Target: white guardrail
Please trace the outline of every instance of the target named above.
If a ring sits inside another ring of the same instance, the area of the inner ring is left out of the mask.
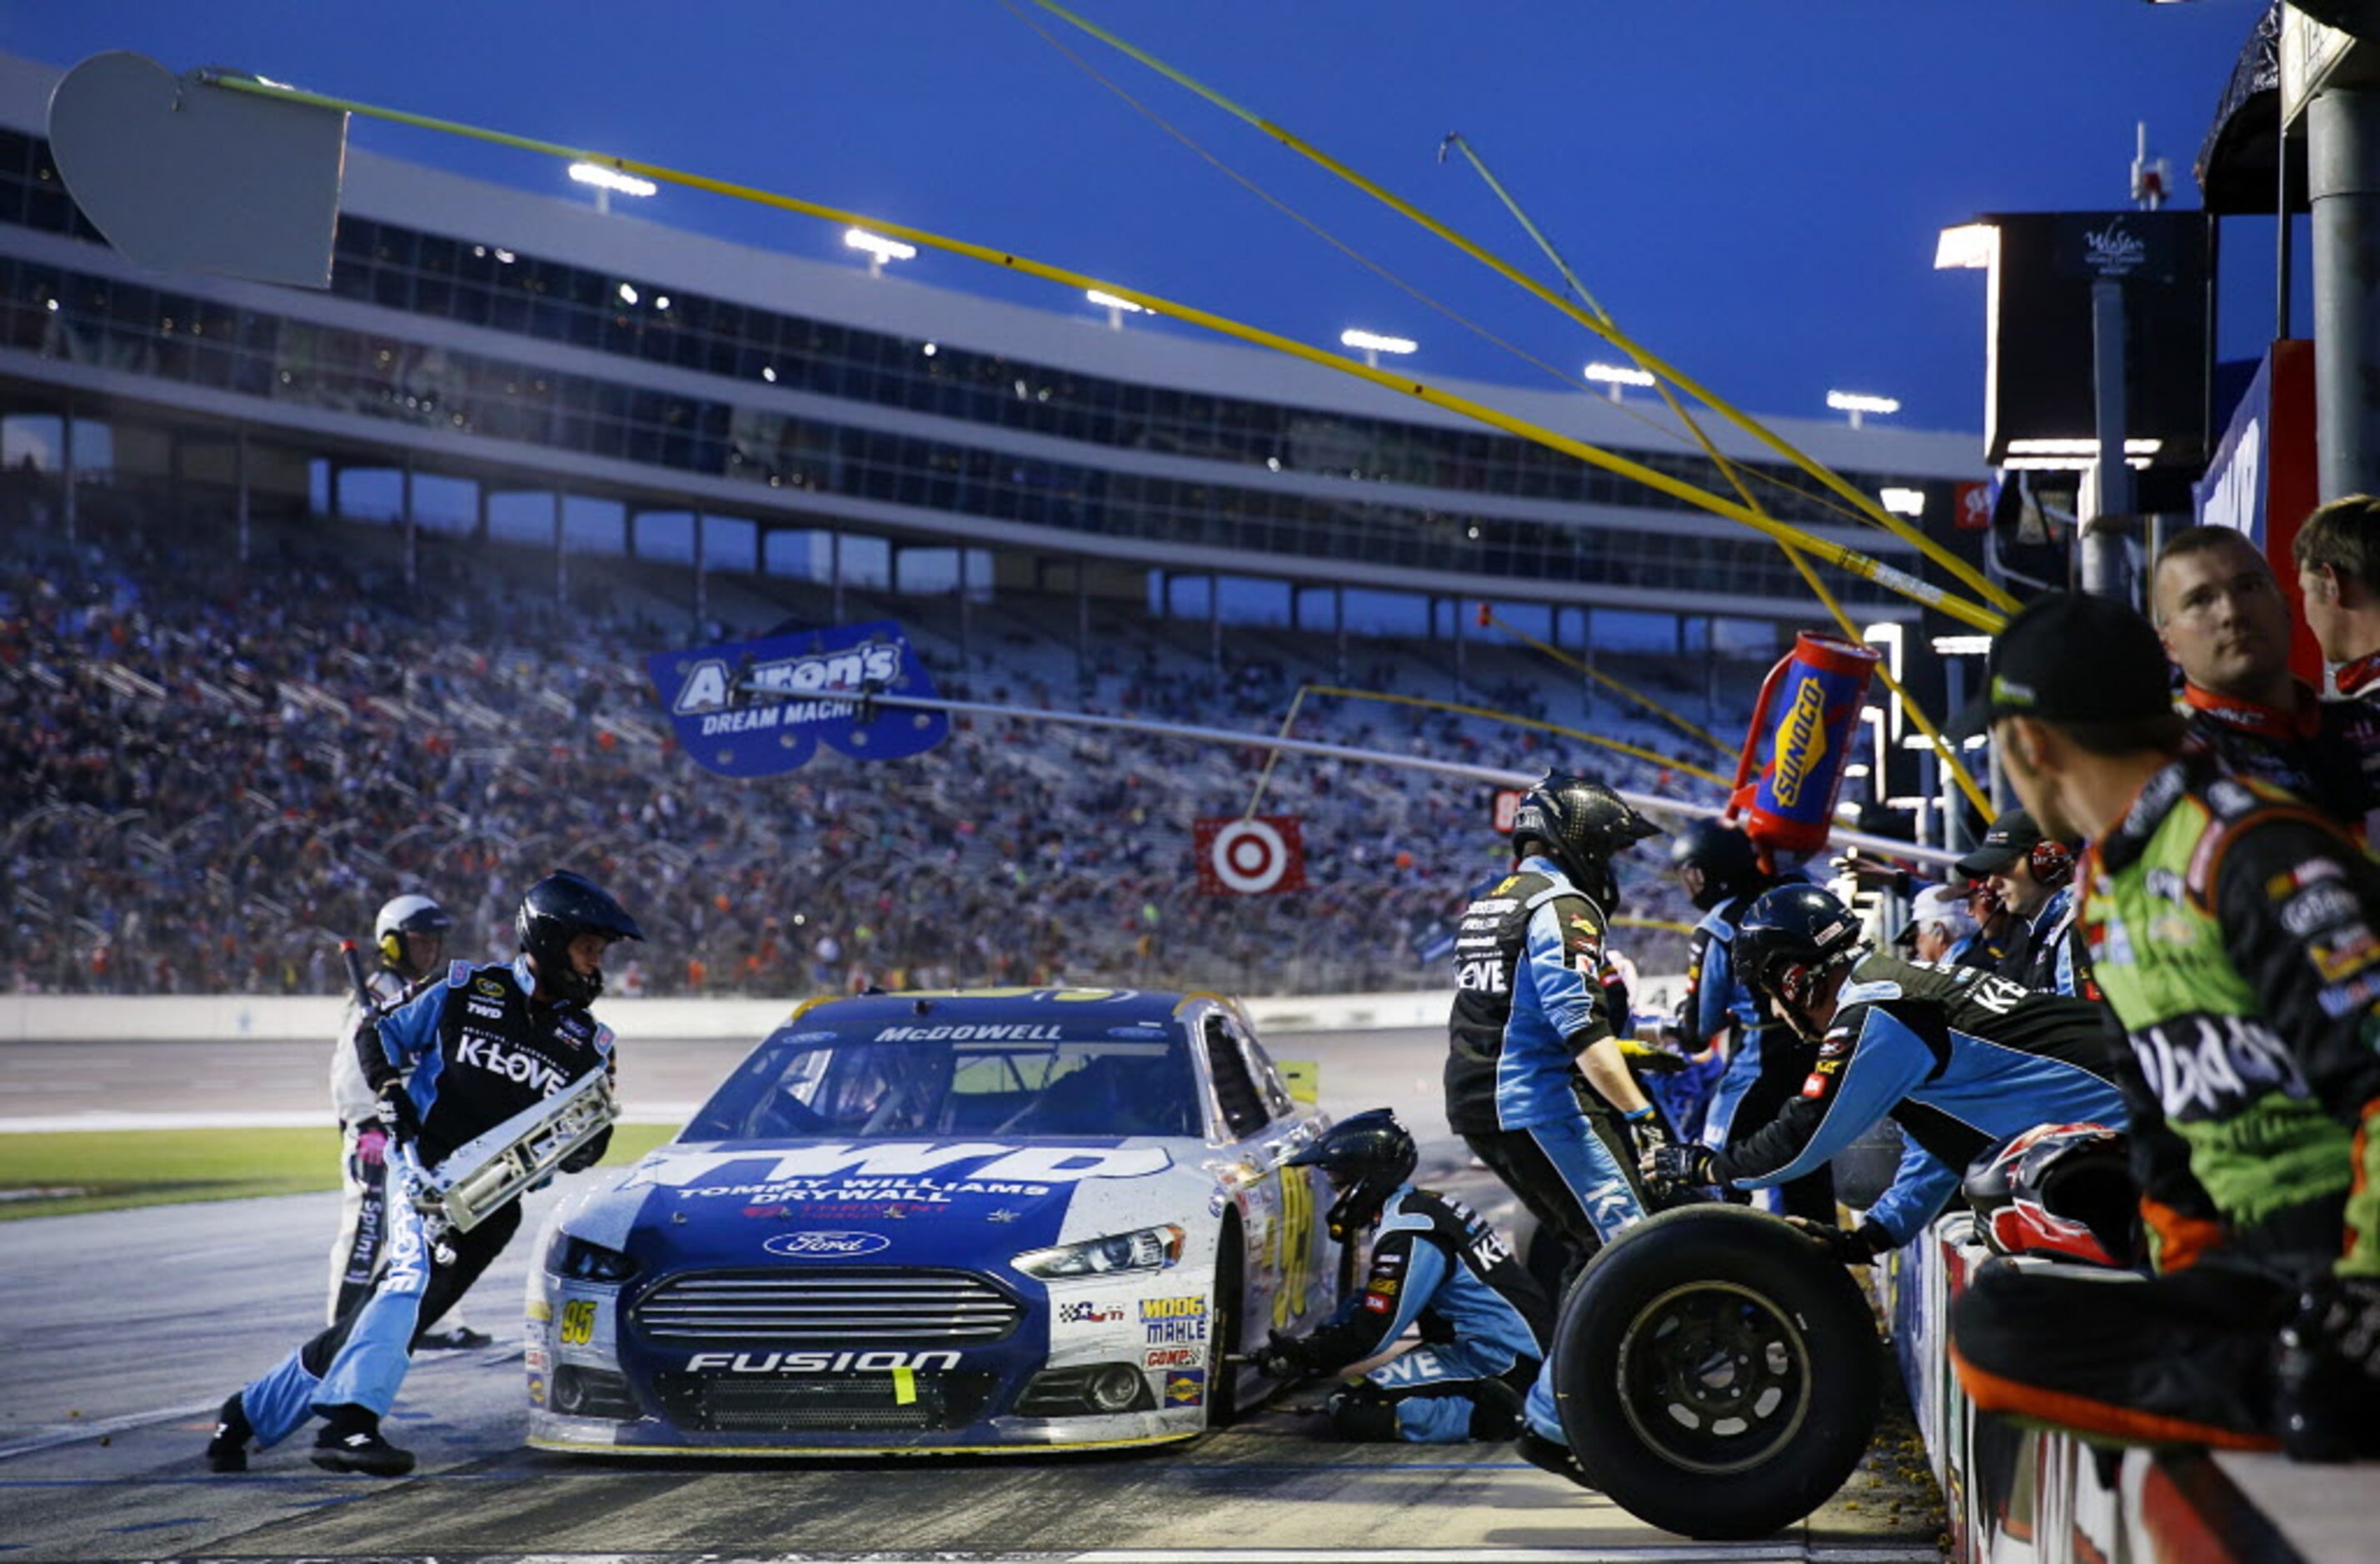
[[[0,994],[0,1044],[30,1042],[322,1041],[335,1034],[345,1000],[331,996],[138,996]],[[624,1038],[638,1041],[748,1039],[757,1042],[785,1017],[798,999],[606,997],[598,1003],[601,1019]],[[1450,989],[1354,995],[1257,998],[1244,1001],[1260,1034],[1443,1027],[1453,995]],[[1637,994],[1639,1015],[1666,1012],[1682,980],[1658,976],[1640,983]]]
[[[0,994],[0,1044],[30,1042],[321,1041],[334,1035],[345,1001],[330,996],[140,996]],[[605,997],[598,1004],[601,1019],[625,1038],[639,1041],[757,1039],[783,1021],[798,999]],[[1260,1034],[1444,1026],[1453,993],[1451,989],[1373,994],[1260,998],[1245,1001]],[[1664,1008],[1681,980],[1657,977],[1639,985],[1640,1013]]]

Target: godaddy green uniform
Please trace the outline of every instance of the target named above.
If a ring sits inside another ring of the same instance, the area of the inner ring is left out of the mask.
[[[2212,758],[2193,750],[2152,775],[2121,823],[2085,857],[2081,920],[2098,982],[2129,1038],[2136,1064],[2131,1123],[2162,1275],[2130,1286],[1985,1266],[1951,1312],[1952,1352],[1962,1383],[1977,1405],[2130,1438],[2270,1449],[2300,1394],[2275,1373],[2277,1334],[2307,1308],[2301,1295],[2368,1303],[2380,1270],[2380,869],[2325,818],[2277,787],[2225,775]],[[2375,1367],[2340,1357],[2321,1385],[2351,1411]]]

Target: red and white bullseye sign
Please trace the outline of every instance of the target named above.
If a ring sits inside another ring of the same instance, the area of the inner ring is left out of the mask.
[[[1198,818],[1195,823],[1196,867],[1200,892],[1212,895],[1273,893],[1305,889],[1300,818],[1292,815]]]

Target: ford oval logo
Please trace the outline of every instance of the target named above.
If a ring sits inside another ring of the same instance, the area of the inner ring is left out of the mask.
[[[766,1252],[786,1257],[808,1258],[839,1258],[862,1256],[878,1253],[891,1246],[891,1239],[881,1233],[850,1231],[797,1231],[777,1234],[766,1240],[763,1246]]]

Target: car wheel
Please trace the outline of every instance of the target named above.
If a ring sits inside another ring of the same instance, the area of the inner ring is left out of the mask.
[[[1561,1425],[1588,1484],[1642,1520],[1698,1540],[1766,1536],[1803,1518],[1835,1493],[1866,1449],[1877,1421],[1882,1352],[1867,1301],[1842,1267],[1772,1216],[1739,1207],[1707,1204],[1668,1213],[1633,1228],[1604,1250],[1574,1283],[1556,1327],[1553,1376]]]
[[[1238,1419],[1243,1409],[1238,1387],[1244,1365],[1238,1361],[1245,1350],[1240,1340],[1244,1272],[1241,1232],[1236,1221],[1226,1221],[1219,1244],[1210,1333],[1209,1369],[1207,1389],[1207,1423],[1208,1429],[1226,1427]]]

